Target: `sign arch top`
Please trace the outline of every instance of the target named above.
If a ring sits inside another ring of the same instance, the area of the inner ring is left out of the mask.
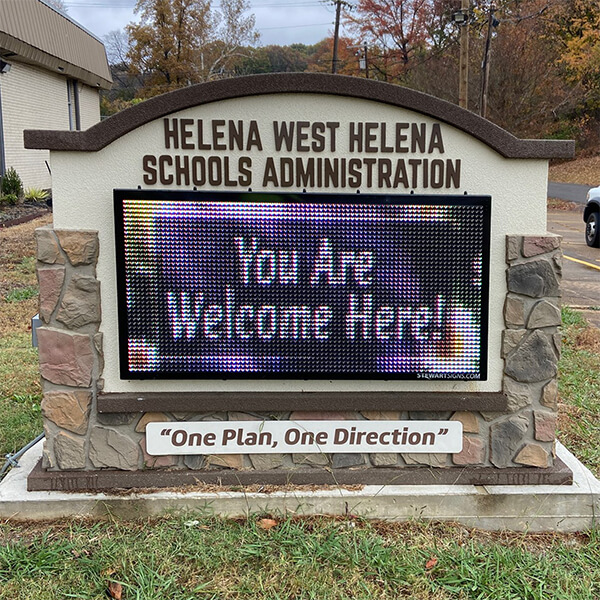
[[[503,157],[511,159],[533,159],[572,158],[574,151],[574,142],[558,140],[521,140],[487,120],[455,105],[426,94],[400,86],[364,79],[345,76],[309,73],[255,75],[209,82],[188,87],[155,97],[99,123],[88,130],[79,132],[30,130],[25,132],[25,147],[32,149],[47,149],[57,151],[97,152],[124,135],[150,122],[185,109],[229,99],[276,94],[319,94],[367,100],[410,110],[430,117],[453,126],[485,144]]]

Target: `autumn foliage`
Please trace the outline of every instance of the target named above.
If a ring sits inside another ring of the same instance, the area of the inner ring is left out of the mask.
[[[581,148],[595,150],[600,141],[600,2],[596,0],[495,0],[490,41],[490,71],[487,118],[520,137],[576,137]],[[334,43],[331,36],[314,45],[259,46],[248,0],[221,0],[216,11],[208,0],[137,0],[136,9],[141,23],[129,25],[125,35],[107,39],[108,48],[118,48],[118,59],[114,61],[114,79],[120,84],[103,102],[107,114],[153,95],[211,79],[258,73],[303,71],[331,73]],[[460,26],[453,23],[452,15],[461,8],[461,0],[343,0],[342,34],[339,40],[337,70],[340,75],[369,78],[407,86],[457,103]],[[469,109],[478,113],[482,80],[482,66],[491,6],[490,0],[469,0]]]
[[[254,17],[245,15],[248,5],[246,0],[221,0],[219,12],[213,11],[209,0],[137,0],[135,11],[140,15],[140,23],[128,25],[129,47],[127,55],[130,71],[144,80],[140,96],[147,97],[222,76],[233,59],[245,45],[257,43],[258,35],[254,29]]]
[[[377,48],[380,54],[385,55],[388,63],[393,64],[398,72],[404,70],[418,52],[426,48],[430,44],[431,36],[430,26],[434,18],[438,3],[434,0],[359,0],[354,10],[346,14],[347,23],[358,38]]]

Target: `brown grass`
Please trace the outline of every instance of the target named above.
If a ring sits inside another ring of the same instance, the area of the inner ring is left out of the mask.
[[[4,338],[17,333],[25,333],[31,330],[31,319],[38,311],[38,298],[30,298],[30,299],[14,302],[0,301],[0,338]]]
[[[36,284],[35,268],[35,242],[34,233],[35,229],[52,222],[52,215],[47,215],[23,224],[12,227],[0,229],[0,294],[5,295],[7,291],[16,287],[23,287]]]
[[[0,367],[0,400],[27,395],[38,396],[41,392],[40,376],[36,349],[32,347],[30,335],[24,334],[0,338],[0,356],[2,360]]]
[[[37,280],[35,270],[35,244],[34,233],[35,229],[52,222],[52,215],[47,215],[24,224],[0,230],[0,337],[5,337],[10,334],[27,332],[30,327],[30,319],[37,311],[37,298],[32,298],[15,302],[7,302],[6,298],[9,292],[20,289],[37,287]]]
[[[577,334],[575,341],[576,347],[581,350],[586,350],[591,352],[600,354],[600,329],[591,326],[587,327]]]
[[[0,397],[9,398],[17,394],[21,395],[25,394],[36,395],[40,393],[39,372],[36,358],[36,352],[31,345],[31,319],[38,310],[38,297],[8,301],[7,297],[14,291],[29,288],[35,291],[37,287],[34,232],[37,228],[52,222],[52,215],[47,215],[32,221],[12,227],[0,229],[0,354],[2,358],[0,366]]]
[[[590,157],[580,158],[574,160],[552,165],[550,167],[549,177],[551,181],[562,183],[570,183],[593,186],[600,186],[600,156],[594,156]]]
[[[443,522],[368,520],[361,518],[332,515],[307,515],[293,516],[269,515],[279,523],[284,520],[303,525],[308,534],[318,529],[321,525],[334,522],[351,525],[351,529],[368,528],[374,531],[392,544],[404,541],[409,542],[415,546],[434,547],[449,541],[462,546],[473,542],[488,546],[498,543],[507,546],[519,547],[533,553],[545,553],[555,545],[567,543],[571,546],[581,546],[588,542],[591,537],[586,533],[525,533],[506,530],[490,531],[467,527],[459,523],[449,521]],[[92,517],[75,517],[70,520],[24,521],[12,520],[10,527],[0,525],[0,544],[20,542],[29,543],[44,534],[48,541],[64,539],[73,535],[73,526],[93,528],[95,524],[110,530],[106,520]],[[133,533],[173,525],[173,517],[151,517],[128,522],[127,527]],[[224,517],[220,520],[242,525],[256,519],[265,518],[263,514],[251,517]],[[207,525],[201,526],[202,530],[210,528],[210,519]]]

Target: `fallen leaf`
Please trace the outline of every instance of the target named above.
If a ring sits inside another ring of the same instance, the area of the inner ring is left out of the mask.
[[[187,521],[183,524],[187,527],[193,527],[199,524],[199,521],[197,520],[190,520],[192,521]]]
[[[119,583],[114,582],[110,582],[108,587],[108,591],[110,595],[110,597],[114,599],[115,600],[121,600],[122,598],[122,585]]]
[[[265,519],[260,519],[257,524],[261,528],[268,531],[269,530],[274,527],[278,525],[278,524],[277,520],[264,518]]]
[[[431,569],[437,565],[438,561],[438,559],[437,558],[432,556],[426,563],[425,568],[427,569]]]
[[[114,568],[108,568],[101,571],[101,574],[104,579],[107,579],[111,577],[116,571],[116,569]]]

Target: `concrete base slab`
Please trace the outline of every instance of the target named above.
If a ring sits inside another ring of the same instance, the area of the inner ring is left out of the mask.
[[[573,485],[442,485],[388,486],[370,485],[358,490],[340,488],[312,489],[298,488],[267,493],[236,491],[211,492],[199,491],[159,491],[119,495],[115,494],[47,491],[27,492],[27,477],[39,460],[43,446],[39,443],[23,456],[20,467],[12,470],[0,485],[0,518],[18,521],[81,517],[112,517],[128,519],[179,513],[197,512],[227,516],[241,516],[258,513],[306,515],[325,514],[353,514],[368,518],[396,520],[421,519],[459,522],[467,526],[490,530],[541,531],[572,532],[586,530],[596,525],[596,515],[600,513],[600,482],[563,445],[557,444],[557,455],[573,472]]]

